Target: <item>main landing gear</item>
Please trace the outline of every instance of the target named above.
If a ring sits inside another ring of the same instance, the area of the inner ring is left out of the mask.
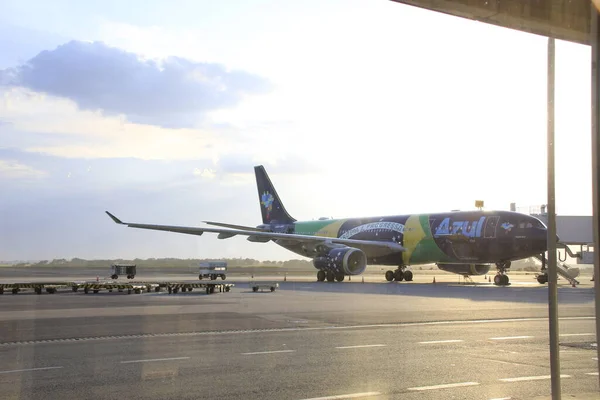
[[[388,282],[395,281],[403,281],[401,280],[412,281],[413,279],[413,273],[404,266],[400,266],[399,268],[394,271],[388,270],[385,274],[385,278]]]
[[[497,270],[497,274],[494,278],[494,284],[497,286],[508,286],[510,283],[509,277],[506,274],[507,270],[509,269],[511,265],[511,261],[505,261],[507,262],[502,262],[496,263]]]
[[[325,281],[326,278],[328,282],[335,282],[333,281],[341,282],[343,281],[345,277],[344,273],[340,272],[336,272],[319,270],[317,273],[317,282],[321,282]]]

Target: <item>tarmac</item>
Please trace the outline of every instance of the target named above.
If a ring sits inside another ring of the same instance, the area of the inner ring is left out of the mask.
[[[0,392],[3,398],[63,398],[225,399],[260,398],[305,399],[369,398],[378,399],[550,399],[547,303],[547,286],[538,284],[531,275],[511,274],[512,286],[499,288],[477,276],[474,284],[463,284],[457,277],[442,273],[433,275],[416,271],[415,282],[385,282],[379,273],[340,283],[315,282],[314,276],[302,274],[247,276],[233,273],[223,282],[235,282],[232,292],[207,295],[203,292],[133,294],[100,292],[94,295],[64,291],[54,294],[26,292],[0,295]],[[578,288],[561,283],[559,298],[562,398],[600,399],[592,281],[584,275]],[[95,271],[52,271],[52,275],[6,273],[1,281],[68,278],[95,280]],[[199,282],[196,276],[181,271],[173,274],[156,272],[152,274],[139,273],[135,281],[181,280]],[[276,281],[281,286],[274,292],[251,292],[250,281]]]

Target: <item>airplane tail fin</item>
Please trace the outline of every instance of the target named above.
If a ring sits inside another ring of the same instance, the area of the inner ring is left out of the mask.
[[[269,224],[273,222],[284,224],[292,223],[296,221],[295,219],[291,217],[285,209],[278,195],[263,166],[254,166],[262,217],[263,224]]]

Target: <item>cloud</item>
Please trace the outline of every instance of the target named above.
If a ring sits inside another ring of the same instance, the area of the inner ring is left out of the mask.
[[[112,47],[100,42],[71,41],[50,51],[43,51],[21,66],[0,71],[0,84],[25,87],[31,90],[69,99],[75,102],[80,109],[94,111],[98,110],[107,115],[125,115],[129,121],[169,127],[190,127],[196,125],[206,112],[237,106],[245,96],[266,93],[271,89],[271,84],[264,78],[242,71],[229,71],[221,64],[196,62],[180,57],[169,57],[159,61],[143,59],[136,54]]]
[[[40,178],[46,175],[47,172],[36,169],[33,167],[26,165],[14,160],[4,160],[0,159],[0,178],[14,179],[33,178]]]
[[[201,169],[196,167],[193,171],[193,175],[208,179],[214,179],[216,176],[215,170],[207,168]]]
[[[302,175],[317,173],[323,170],[319,164],[313,161],[309,154],[288,154],[281,152],[280,154],[274,155],[264,155],[259,153],[251,154],[238,153],[232,154],[232,153],[219,157],[216,163],[216,168],[220,173],[242,175],[249,174],[254,175],[254,166],[258,165],[262,165],[267,169],[275,174],[304,174]]]
[[[23,63],[45,49],[52,48],[66,42],[70,38],[40,29],[16,25],[3,20],[0,24],[0,49],[3,49],[0,53],[0,69],[13,67]]]
[[[98,112],[78,110],[77,105],[69,99],[36,93],[24,88],[0,89],[0,119],[7,123],[0,126],[0,143],[7,147],[71,158],[105,158],[134,157],[144,159],[187,159],[210,158],[222,148],[227,146],[228,136],[223,134],[225,128],[189,129],[171,129],[153,125],[137,124],[128,121],[122,116],[104,116]]]

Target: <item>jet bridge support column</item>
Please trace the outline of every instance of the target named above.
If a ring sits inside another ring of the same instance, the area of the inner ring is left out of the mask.
[[[547,227],[548,269],[549,334],[550,350],[551,390],[553,400],[561,400],[560,367],[558,332],[557,269],[557,248],[555,198],[555,150],[554,97],[555,69],[555,38],[548,37],[547,84],[547,183],[548,223]]]
[[[590,42],[592,50],[591,69],[592,117],[592,177],[593,221],[594,251],[594,270],[595,302],[596,324],[596,337],[600,338],[600,232],[599,228],[600,218],[600,192],[599,194],[600,164],[600,83],[600,9],[596,2],[590,2],[591,11]],[[600,347],[597,349],[599,369],[600,369]]]

